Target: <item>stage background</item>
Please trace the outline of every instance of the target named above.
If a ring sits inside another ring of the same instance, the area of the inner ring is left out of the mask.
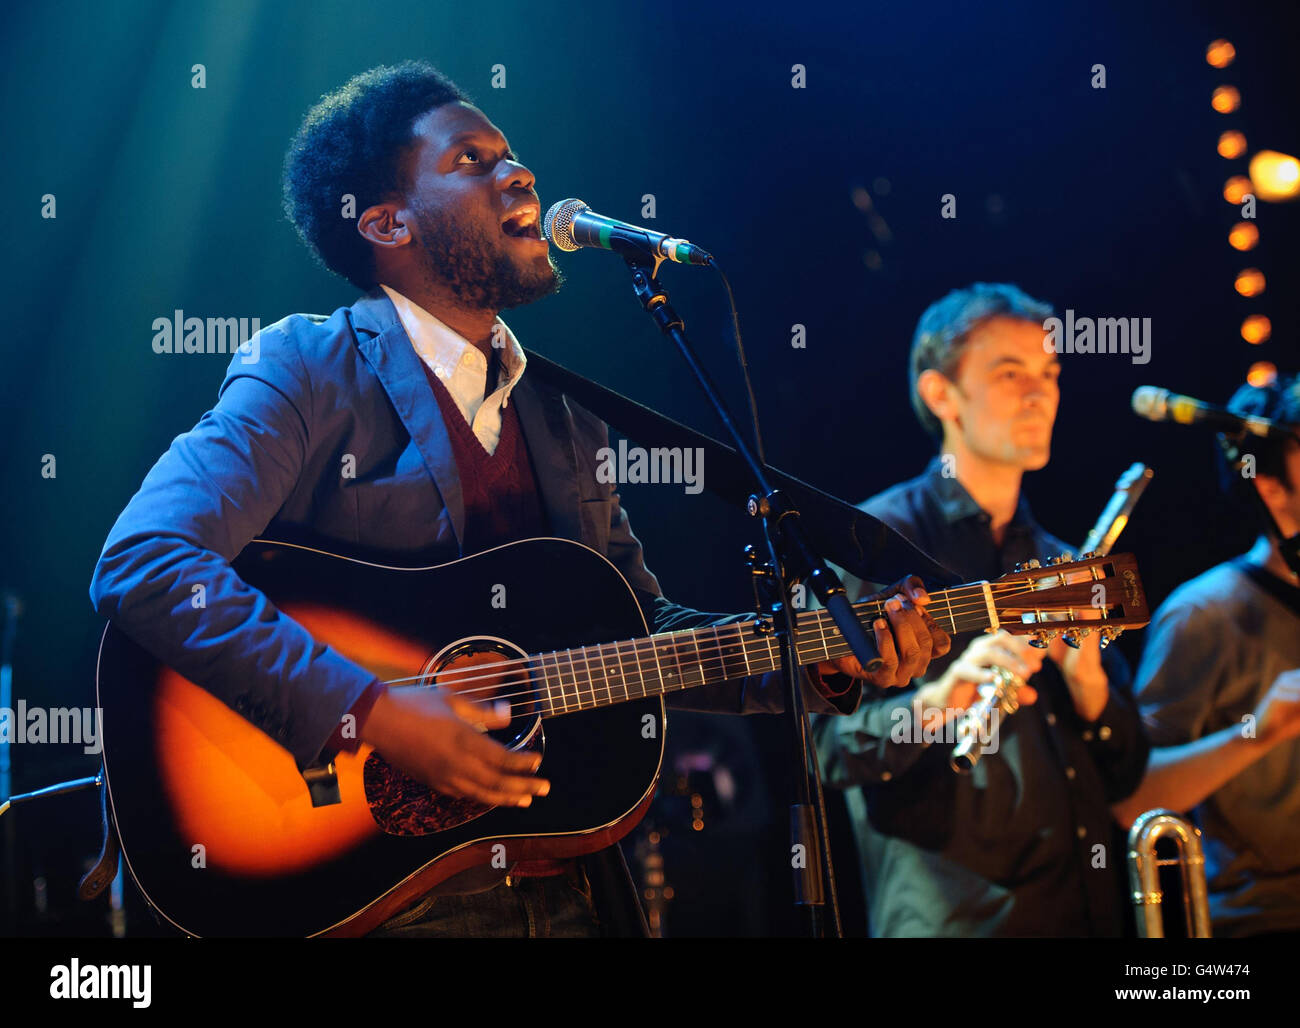
[[[258,317],[265,326],[292,312],[327,312],[354,301],[354,289],[312,263],[280,210],[280,167],[286,143],[309,105],[357,71],[407,58],[429,59],[470,92],[537,176],[542,204],[577,195],[599,211],[635,222],[652,193],[658,227],[708,246],[733,279],[771,463],[854,502],[921,470],[935,448],[915,422],[906,395],[906,352],[917,316],[932,299],[971,281],[1009,281],[1080,316],[1152,318],[1152,361],[1141,367],[1123,355],[1066,356],[1053,462],[1025,483],[1039,520],[1063,538],[1080,540],[1132,460],[1149,462],[1157,474],[1121,545],[1137,554],[1152,600],[1246,545],[1216,499],[1210,436],[1139,421],[1127,409],[1132,388],[1148,383],[1223,402],[1256,359],[1296,367],[1296,205],[1259,205],[1260,247],[1240,255],[1225,242],[1233,213],[1220,195],[1227,174],[1245,167],[1215,154],[1219,132],[1238,127],[1255,148],[1300,152],[1293,27],[1261,4],[704,4],[684,3],[438,5],[136,2],[10,4],[1,51],[7,333],[0,387],[0,475],[4,496],[0,581],[24,601],[15,654],[15,694],[33,704],[91,706],[99,623],[86,598],[91,572],[109,526],[160,453],[213,403],[228,356],[157,356],[150,347],[157,316]],[[783,737],[777,722],[750,718],[718,729],[743,795],[673,852],[678,934],[788,932]],[[637,308],[619,260],[587,251],[559,257],[569,281],[560,295],[504,316],[524,344],[697,428],[719,434],[679,359]],[[668,596],[708,610],[741,610],[750,604],[739,552],[753,531],[742,513],[676,486],[626,486],[622,499]],[[16,876],[8,924],[22,932],[103,931],[102,908],[79,910],[71,896],[81,862],[95,846],[94,801],[82,794],[14,812]],[[720,282],[708,272],[671,268],[662,277],[737,413],[743,412]],[[14,747],[17,790],[93,771],[97,761],[72,747]],[[711,877],[745,880],[744,892],[711,910],[687,902]],[[1256,311],[1273,318],[1272,341],[1251,348],[1237,334],[1242,317]],[[851,927],[861,930],[852,847],[838,849]],[[1265,271],[1268,292],[1250,302],[1233,292],[1233,274],[1249,265]],[[1243,90],[1242,111],[1226,118],[1210,110],[1210,91],[1225,82]],[[1221,73],[1206,65],[1205,45],[1223,35],[1237,45],[1237,62]],[[708,719],[688,729],[694,749],[711,747]],[[945,193],[956,196],[957,218],[939,216]],[[43,195],[56,195],[57,218],[42,218]],[[33,900],[35,878],[45,879],[45,914]],[[205,65],[206,88],[192,88],[192,65]],[[42,477],[44,454],[56,456],[57,477]],[[1141,634],[1122,640],[1130,659],[1140,653]],[[806,88],[791,87],[795,64],[805,66]],[[1106,88],[1092,88],[1095,64],[1105,65]],[[505,66],[505,88],[492,88],[493,65]],[[793,326],[804,325],[806,346],[791,346]]]

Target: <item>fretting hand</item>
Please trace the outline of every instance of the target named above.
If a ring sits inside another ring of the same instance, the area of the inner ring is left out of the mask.
[[[816,665],[822,675],[846,674],[882,688],[906,687],[913,678],[923,674],[933,658],[945,655],[951,649],[951,640],[924,608],[931,600],[917,576],[911,576],[863,600],[885,600],[885,616],[874,620],[871,629],[882,666],[870,673],[851,655]]]

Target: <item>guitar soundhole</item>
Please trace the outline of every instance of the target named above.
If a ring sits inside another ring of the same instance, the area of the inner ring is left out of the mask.
[[[542,752],[545,742],[540,715],[541,677],[535,677],[524,653],[502,639],[476,638],[452,644],[430,658],[420,673],[429,685],[453,690],[479,703],[507,701],[511,704],[511,724],[489,734],[510,749]],[[389,835],[417,836],[448,830],[488,813],[494,807],[474,800],[443,795],[390,766],[375,752],[366,759],[363,775],[366,798],[377,825]]]

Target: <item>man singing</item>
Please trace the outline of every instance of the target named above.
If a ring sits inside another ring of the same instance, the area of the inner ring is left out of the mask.
[[[497,314],[546,296],[560,283],[541,232],[534,178],[499,131],[449,80],[427,65],[412,63],[362,73],[308,112],[287,155],[284,179],[285,210],[313,255],[366,294],[327,317],[293,315],[259,333],[256,362],[234,356],[214,407],[158,460],[108,536],[90,588],[95,608],[166,664],[206,688],[281,743],[303,768],[362,741],[439,793],[525,807],[549,790],[534,754],[511,752],[477,730],[507,725],[509,716],[435,689],[390,688],[313,637],[235,575],[229,563],[254,536],[301,541],[412,565],[440,564],[512,540],[548,534],[574,539],[607,556],[633,587],[655,632],[716,623],[719,617],[679,607],[664,599],[611,485],[598,481],[597,454],[608,442],[606,426],[580,407],[526,376],[524,351]],[[586,935],[636,930],[639,916],[616,848],[590,858],[464,872],[385,924],[381,934]],[[882,686],[903,685],[949,643],[920,616],[925,594],[909,591],[874,628],[884,667],[868,676],[851,658],[821,665],[805,682],[812,710],[851,710],[858,700],[857,678]],[[778,679],[735,681],[683,697],[685,705],[739,713],[780,707]],[[190,605],[195,582],[206,588],[206,606]],[[340,731],[350,713],[359,729],[357,740]]]
[[[1076,651],[1056,640],[1049,651],[1033,650],[1022,638],[1003,633],[954,640],[952,660],[936,663],[914,690],[867,702],[846,719],[818,719],[818,746],[826,776],[845,793],[864,866],[871,932],[877,936],[1070,936],[1122,934],[1124,919],[1109,804],[1131,793],[1141,775],[1147,754],[1123,660],[1113,651],[1101,653],[1095,633]],[[1010,285],[977,284],[944,297],[925,311],[916,328],[910,360],[913,406],[924,427],[941,442],[941,451],[924,473],[861,504],[967,580],[994,579],[1025,560],[1051,558],[1070,548],[1037,525],[1021,492],[1023,474],[1046,466],[1059,398],[1059,360],[1044,344],[1043,322],[1052,309]],[[949,768],[952,743],[928,741],[972,703],[980,683],[989,681],[998,665],[1032,683],[1019,697],[1027,705],[999,723],[996,752],[986,754],[967,777]]]

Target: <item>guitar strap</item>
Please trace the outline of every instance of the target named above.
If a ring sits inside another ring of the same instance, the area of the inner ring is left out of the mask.
[[[840,499],[765,464],[765,472],[774,486],[784,492],[798,511],[810,544],[824,557],[866,582],[887,584],[917,573],[930,588],[958,585],[961,579],[885,523]],[[530,350],[525,350],[529,374],[567,395],[628,438],[644,444],[702,450],[708,470],[702,481],[707,491],[741,508],[755,489],[747,466],[735,449],[679,423],[639,403],[594,382]]]

